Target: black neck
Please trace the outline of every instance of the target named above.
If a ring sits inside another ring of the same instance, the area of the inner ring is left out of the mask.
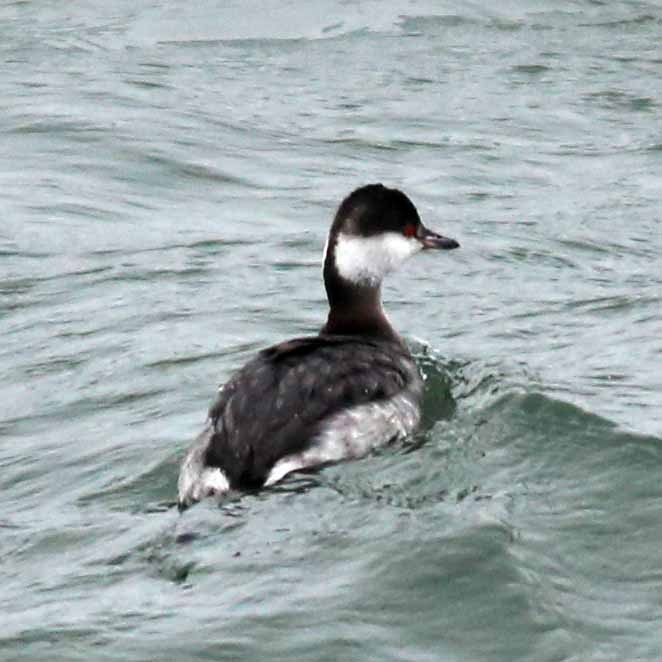
[[[324,265],[324,282],[330,309],[326,324],[322,329],[320,333],[339,335],[363,335],[402,342],[400,338],[390,324],[384,313],[381,303],[381,283],[374,286],[366,284],[358,284],[345,280],[338,274],[333,257],[333,252],[330,246]]]

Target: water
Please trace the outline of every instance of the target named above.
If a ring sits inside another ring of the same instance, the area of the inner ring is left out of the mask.
[[[6,3],[2,4],[0,302],[1,660],[299,659],[304,660],[659,660],[662,649],[662,575],[659,568],[662,443],[662,270],[661,3],[564,1],[348,3],[320,0],[312,4],[246,3]],[[399,186],[411,196],[428,225],[461,240],[459,252],[420,256],[389,282],[384,292],[390,317],[411,343],[428,382],[423,429],[414,439],[359,462],[340,465],[222,505],[202,503],[180,516],[172,506],[181,454],[200,428],[217,384],[266,343],[317,330],[326,312],[318,265],[329,221],[343,195],[372,180]]]

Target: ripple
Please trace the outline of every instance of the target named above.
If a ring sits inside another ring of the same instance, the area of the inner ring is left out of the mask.
[[[512,67],[512,71],[533,75],[539,75],[551,70],[551,67],[541,64],[520,64]]]

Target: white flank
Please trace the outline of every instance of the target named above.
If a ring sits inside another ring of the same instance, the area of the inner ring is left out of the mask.
[[[207,496],[222,494],[230,490],[229,481],[221,469],[214,467],[208,467],[204,465],[204,457],[212,436],[213,430],[209,424],[196,440],[187,453],[181,467],[178,482],[178,501],[181,506],[187,506]]]
[[[363,457],[375,449],[393,440],[402,438],[411,433],[418,426],[420,415],[416,392],[403,392],[386,401],[370,403],[340,411],[329,419],[318,436],[305,451],[283,457],[272,467],[264,486],[274,485],[291,472],[349,459],[355,459]]]
[[[358,237],[339,233],[335,249],[335,259],[338,272],[343,278],[354,283],[374,286],[380,283],[385,275],[397,269],[406,259],[420,251],[422,247],[421,243],[414,237],[409,238],[394,232],[389,232],[371,237]]]

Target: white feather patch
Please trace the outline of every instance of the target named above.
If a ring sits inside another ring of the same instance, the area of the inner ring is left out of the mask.
[[[337,413],[326,421],[321,432],[306,450],[282,458],[272,467],[264,486],[273,485],[292,472],[307,468],[313,468],[327,463],[363,457],[375,449],[395,439],[401,439],[417,428],[420,418],[420,411],[418,403],[419,390],[402,392],[389,400],[360,405]]]
[[[339,233],[335,247],[335,259],[338,272],[344,279],[354,283],[374,286],[380,283],[385,275],[395,270],[409,257],[419,252],[422,248],[421,243],[414,237],[409,238],[394,232],[389,232],[371,237],[359,237]]]
[[[178,481],[178,500],[181,506],[187,506],[207,496],[222,494],[230,490],[229,481],[220,468],[205,466],[204,461],[205,454],[211,440],[213,432],[213,427],[209,423],[188,451],[181,466]]]

